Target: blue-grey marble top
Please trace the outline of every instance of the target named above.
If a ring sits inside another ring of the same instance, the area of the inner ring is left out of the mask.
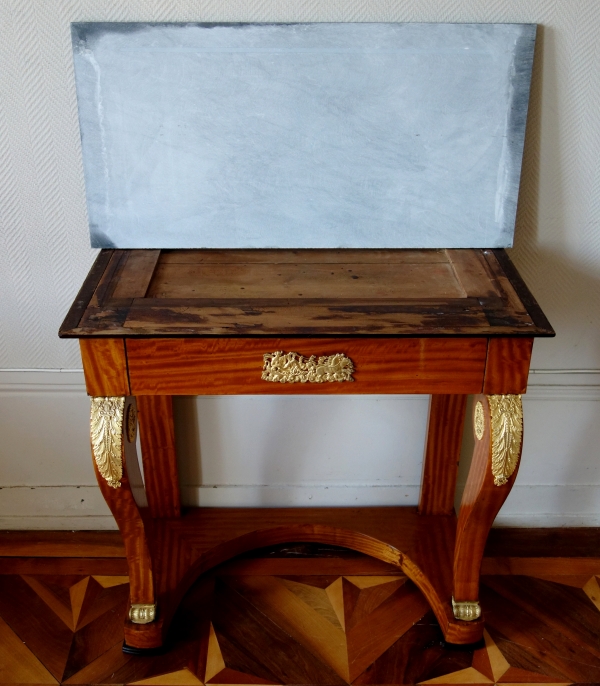
[[[530,24],[395,24],[391,23],[285,24],[157,24],[81,23],[72,25],[75,69],[91,240],[94,247],[141,248],[443,248],[510,247],[513,238],[536,27]]]

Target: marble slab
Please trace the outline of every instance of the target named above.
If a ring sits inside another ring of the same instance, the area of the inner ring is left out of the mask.
[[[513,239],[536,28],[530,24],[399,24],[389,23],[217,24],[80,23],[71,25],[91,242],[94,247],[141,248],[457,248],[510,247]]]

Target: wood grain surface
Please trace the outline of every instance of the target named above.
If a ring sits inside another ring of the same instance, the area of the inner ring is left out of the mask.
[[[595,527],[525,528],[502,527],[491,529],[485,548],[485,559],[513,559],[568,560],[575,566],[580,559],[583,564],[587,558],[595,565],[600,558],[600,528]],[[64,558],[70,560],[81,558],[96,560],[125,558],[121,534],[117,531],[76,531],[10,530],[0,532],[0,558],[4,564],[8,558],[32,559],[39,558],[49,565],[51,560]],[[320,565],[326,565],[331,558],[336,562],[346,556],[357,557],[352,551],[340,551],[329,548],[308,548],[288,546],[281,552],[271,551],[268,557],[262,557],[259,551],[252,552],[242,560],[243,565],[289,563],[287,548],[291,548],[290,557],[302,559],[307,556],[311,559],[317,557]],[[368,567],[363,573],[383,573],[379,561],[364,557],[362,564],[376,563],[377,567]],[[322,566],[319,573],[328,574],[327,568]],[[270,570],[272,574],[287,573]],[[560,574],[567,574],[566,567]]]
[[[101,250],[98,254],[94,262],[86,279],[72,304],[70,309],[62,324],[61,329],[69,330],[77,327],[93,297],[104,274],[113,254],[113,250]]]
[[[355,335],[372,336],[427,336],[480,335],[482,331],[489,331],[488,319],[475,298],[439,301],[431,300],[419,300],[395,302],[369,301],[333,301],[309,299],[301,302],[282,299],[241,301],[237,299],[154,299],[134,300],[128,311],[115,310],[113,322],[102,309],[90,309],[86,315],[85,328],[93,326],[99,335],[166,336],[291,336]],[[494,329],[496,334],[510,335],[514,329],[507,325],[500,325]]]
[[[167,250],[162,251],[161,262],[165,264],[196,264],[200,265],[231,264],[321,264],[325,263],[340,264],[348,262],[370,264],[389,264],[448,263],[447,251],[443,249],[349,249],[251,249]]]
[[[150,513],[155,517],[179,517],[181,511],[179,482],[173,418],[173,405],[171,396],[159,395],[139,395],[137,399],[138,416],[145,487]]]
[[[100,265],[94,269],[59,332],[62,337],[117,336],[318,336],[322,335],[369,336],[458,336],[463,335],[548,336],[554,333],[505,253],[477,250],[180,250],[167,251],[117,250],[103,252],[103,272],[99,278]]]
[[[487,395],[502,394],[523,394],[526,390],[533,344],[533,338],[491,338],[489,342],[483,391]]]
[[[343,338],[302,339],[131,339],[126,341],[132,392],[137,395],[266,394],[304,393],[309,394],[388,393],[476,393],[481,391],[488,342],[482,338],[440,339],[362,339]],[[354,382],[308,383],[273,383],[262,380],[263,355],[279,350],[296,352],[306,357],[328,355],[344,352],[355,365]]]
[[[355,281],[360,279],[360,298],[378,300],[429,299],[448,299],[464,297],[464,292],[449,263],[435,261],[430,263],[402,264],[402,269],[394,262],[381,263],[353,262],[348,260],[342,263],[316,264],[280,263],[275,270],[270,263],[234,263],[205,264],[200,267],[196,264],[162,263],[156,270],[148,296],[155,299],[188,299],[200,297],[208,299],[288,299],[292,300],[309,299],[322,299],[324,292],[333,300],[355,298],[357,289]]]
[[[130,395],[130,390],[124,339],[118,338],[110,338],[106,339],[80,339],[80,346],[87,392],[89,396],[125,396]]]
[[[369,555],[396,567],[413,580],[429,602],[448,640],[454,643],[470,643],[479,639],[481,628],[453,620],[450,600],[452,581],[452,558],[454,547],[455,517],[419,516],[415,508],[353,508],[265,509],[197,508],[189,511],[178,519],[152,521],[150,543],[153,554],[153,569],[157,585],[157,597],[165,632],[177,607],[187,589],[200,574],[236,555],[261,547],[292,541],[338,545]],[[138,626],[139,635],[153,627]]]
[[[451,394],[442,395],[436,394],[431,397],[429,412],[427,435],[419,505],[419,514],[434,514],[450,515],[454,513],[454,500],[466,409],[467,396]]]
[[[79,557],[88,558],[113,558],[124,557],[122,540],[119,531],[15,531],[0,531],[0,557],[38,557],[43,558],[58,557],[75,558]]]
[[[135,250],[131,251],[127,251],[127,258],[111,296],[114,299],[124,299],[143,298],[146,294],[160,256],[161,250]]]

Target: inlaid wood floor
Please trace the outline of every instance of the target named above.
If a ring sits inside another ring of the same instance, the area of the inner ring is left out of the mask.
[[[481,597],[487,624],[485,644],[471,651],[446,648],[432,613],[417,588],[391,566],[347,551],[311,546],[286,546],[237,559],[202,577],[187,595],[176,618],[167,650],[160,656],[141,657],[126,655],[121,651],[128,589],[123,560],[116,554],[109,558],[0,557],[0,684],[151,684],[158,685],[317,684],[339,685],[412,684],[600,684],[600,559],[596,557],[486,557]]]

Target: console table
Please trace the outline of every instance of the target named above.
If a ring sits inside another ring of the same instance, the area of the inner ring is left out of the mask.
[[[533,337],[555,335],[550,325],[503,250],[102,250],[59,331],[62,337],[80,339],[87,391],[92,398],[91,443],[98,483],[123,535],[130,576],[130,610],[125,629],[125,649],[150,650],[161,646],[178,603],[199,573],[252,548],[286,542],[319,542],[345,546],[398,566],[420,589],[432,607],[447,642],[469,645],[482,639],[483,619],[478,600],[480,566],[488,532],[516,477],[523,436],[521,395],[526,389]],[[419,507],[254,509],[216,508],[181,509],[172,410],[172,395],[227,394],[333,394],[413,393],[432,394]],[[458,517],[454,513],[455,484],[468,394],[474,394],[474,453]],[[143,481],[135,449],[138,422],[142,455]]]

